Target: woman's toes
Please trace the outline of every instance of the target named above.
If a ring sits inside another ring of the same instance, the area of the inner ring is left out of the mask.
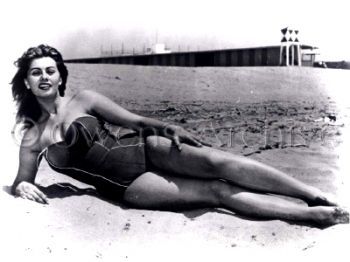
[[[336,207],[333,214],[334,220],[337,223],[335,224],[343,223],[341,224],[345,224],[349,223],[349,212],[339,207]]]
[[[344,224],[349,223],[349,214],[345,209],[338,207],[327,207],[320,206],[318,207],[314,207],[315,215],[314,220],[319,226],[323,227],[327,227],[338,224]]]

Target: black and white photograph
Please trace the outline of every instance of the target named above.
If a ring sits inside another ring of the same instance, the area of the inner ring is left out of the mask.
[[[350,237],[349,214],[350,210],[349,163],[347,155],[350,147],[350,107],[348,86],[350,82],[350,38],[347,34],[349,14],[347,2],[342,0],[327,1],[221,0],[199,1],[185,0],[75,1],[13,0],[0,3],[1,25],[1,140],[3,144],[0,201],[2,209],[0,226],[3,260],[34,261],[182,261],[209,261],[221,259],[270,260],[307,260],[346,255]]]

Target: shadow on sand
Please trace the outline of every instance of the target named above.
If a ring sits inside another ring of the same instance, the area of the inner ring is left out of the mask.
[[[94,188],[80,188],[69,183],[56,183],[45,187],[43,186],[38,186],[38,187],[43,193],[47,195],[47,197],[52,199],[55,198],[63,198],[73,196],[81,196],[83,195],[98,196],[98,194]]]
[[[56,183],[51,185],[44,187],[46,186],[41,186],[37,185],[37,186],[43,193],[47,195],[48,198],[63,198],[72,196],[76,196],[87,195],[96,196],[98,195],[95,189],[91,188],[80,188],[73,185],[69,183]],[[11,186],[3,186],[3,191],[9,194],[9,195],[13,195],[11,191]]]
[[[66,183],[58,183],[52,184],[48,186],[37,186],[41,191],[46,194],[49,199],[60,198],[64,198],[74,196],[80,196],[87,195],[95,197],[108,202],[119,207],[124,210],[130,209],[131,208],[136,209],[134,207],[130,207],[123,203],[117,196],[113,197],[112,198],[110,194],[106,195],[102,195],[94,188],[89,187],[87,188],[80,188],[70,183],[64,182]],[[211,212],[233,216],[234,216],[240,219],[251,221],[261,222],[275,220],[275,219],[253,217],[249,216],[242,215],[225,209],[219,208],[198,207],[192,208],[175,208],[156,210],[159,211],[170,211],[178,213],[182,213],[186,217],[192,220],[205,214]],[[327,227],[322,227],[305,222],[299,222],[283,220],[287,223],[291,225],[302,226],[314,227],[322,229]],[[11,195],[13,195],[11,191],[11,186],[3,186],[3,191]],[[141,210],[143,208],[136,208]]]

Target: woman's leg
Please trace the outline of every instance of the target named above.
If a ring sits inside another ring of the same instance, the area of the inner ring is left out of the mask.
[[[151,163],[156,167],[167,172],[175,173],[184,176],[216,179],[220,178],[244,187],[260,191],[281,194],[299,198],[304,200],[310,205],[336,205],[324,196],[326,195],[318,189],[303,183],[274,168],[248,158],[239,156],[226,152],[207,147],[195,147],[184,144],[181,152],[174,146],[169,139],[163,137],[151,136],[146,139],[147,153]]]
[[[245,215],[259,218],[282,219],[297,221],[305,221],[314,222],[320,225],[324,226],[348,222],[349,218],[347,213],[337,207],[309,207],[305,205],[295,203],[273,196],[250,192],[242,188],[231,185],[223,181],[217,180],[191,179],[164,175],[159,173],[147,172],[140,176],[129,186],[124,195],[124,200],[129,204],[138,208],[172,210],[178,210],[186,208],[207,207],[224,207],[235,212]]]

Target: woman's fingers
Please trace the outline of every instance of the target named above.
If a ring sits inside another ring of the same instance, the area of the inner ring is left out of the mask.
[[[20,194],[20,197],[24,199],[29,199],[27,200],[35,201],[39,203],[46,204],[48,204],[47,198],[39,195],[40,194],[38,194],[34,192],[30,193],[26,193]]]
[[[181,127],[173,125],[169,125],[165,133],[167,137],[171,138],[175,145],[180,151],[182,150],[181,143],[182,142],[186,143],[193,146],[200,147],[203,145],[207,146],[211,146],[211,145],[199,139],[189,132],[185,130]]]
[[[26,199],[38,202],[44,204],[48,204],[48,200],[46,195],[42,192],[34,185],[28,183],[23,185],[19,188],[17,190],[17,195],[24,199]]]
[[[27,198],[25,193],[21,193],[19,194],[18,195],[18,196],[24,199],[26,199]]]
[[[193,145],[199,147],[203,146],[202,145],[202,144],[196,137],[192,136],[191,137],[187,137],[188,142],[189,142]]]
[[[200,143],[202,144],[200,145],[209,146],[207,147],[212,147],[212,145],[211,144],[204,141],[200,139],[196,138],[196,140]]]
[[[35,201],[34,197],[30,194],[28,193],[24,193],[19,195],[21,196],[20,197],[24,199],[29,199],[27,200]]]
[[[178,135],[174,135],[173,137],[173,141],[175,144],[175,145],[178,149],[180,152],[182,149],[182,148],[179,137]]]
[[[192,143],[190,144],[198,147],[200,147],[204,145],[205,146],[207,146],[211,147],[212,145],[208,143],[207,143],[202,140],[198,138],[193,135],[189,136],[191,137],[185,137],[187,138],[187,142]]]
[[[37,194],[33,194],[33,197],[35,201],[39,203],[46,204],[45,200],[40,196]]]
[[[35,188],[34,191],[35,195],[34,196],[37,201],[44,204],[48,204],[49,203],[48,200],[47,196],[41,191],[39,189]]]

